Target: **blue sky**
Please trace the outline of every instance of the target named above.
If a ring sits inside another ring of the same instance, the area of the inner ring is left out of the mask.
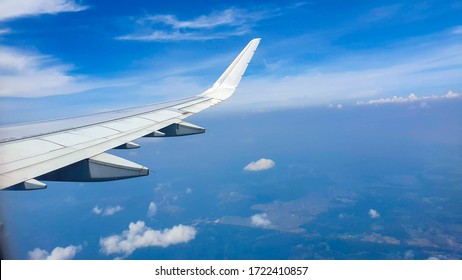
[[[261,37],[262,43],[248,71],[237,96],[223,106],[222,111],[237,110],[261,110],[290,107],[351,103],[395,96],[405,97],[412,93],[418,96],[443,95],[450,91],[461,92],[462,40],[462,1],[375,1],[369,4],[362,1],[296,1],[292,2],[204,1],[192,3],[180,1],[74,1],[66,0],[16,1],[5,0],[0,5],[0,93],[3,123],[28,120],[33,116],[28,115],[15,119],[9,117],[11,108],[28,110],[31,96],[37,105],[33,118],[43,118],[111,109],[197,94],[210,86],[245,44],[252,38]],[[55,109],[60,105],[71,106],[64,110]]]
[[[191,118],[191,122],[208,127],[205,135],[175,139],[140,139],[141,150],[111,152],[150,167],[154,172],[149,177],[93,184],[53,183],[44,191],[3,194],[2,206],[11,210],[9,233],[18,258],[203,258],[258,258],[272,252],[272,248],[253,244],[254,238],[273,240],[275,235],[283,245],[288,239],[293,246],[274,251],[274,258],[301,257],[283,250],[308,251],[310,244],[301,247],[291,242],[305,242],[306,224],[322,213],[345,222],[325,220],[306,226],[344,225],[338,234],[327,235],[336,242],[351,233],[359,242],[392,243],[399,239],[390,229],[410,217],[403,231],[410,235],[399,242],[426,240],[442,251],[449,245],[440,240],[451,237],[456,241],[450,249],[456,252],[451,258],[460,257],[459,227],[450,228],[436,218],[444,216],[453,225],[461,224],[457,212],[460,181],[460,147],[462,131],[458,125],[462,87],[462,1],[282,1],[144,1],[2,0],[0,4],[0,125],[96,112],[199,94],[211,85],[250,39],[261,37],[262,41],[235,95],[224,103]],[[420,258],[433,257],[435,252],[422,252],[417,245],[409,249]],[[208,243],[215,244],[218,254],[201,255]],[[410,201],[425,211],[395,207]],[[404,253],[394,247],[386,258],[402,258]],[[133,246],[138,237],[146,242],[139,247]],[[301,219],[287,224],[293,216],[291,210]],[[406,106],[377,107],[388,103]],[[245,227],[263,231],[247,233]],[[333,255],[353,259],[356,255]],[[413,227],[436,229],[419,231]],[[277,235],[263,230],[276,229]],[[309,207],[303,204],[305,200],[315,206]],[[130,246],[121,248],[127,239]]]

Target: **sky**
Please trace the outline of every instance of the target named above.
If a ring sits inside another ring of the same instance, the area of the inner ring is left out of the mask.
[[[334,104],[351,104],[382,98],[443,95],[451,91],[457,93],[461,91],[462,37],[462,23],[459,16],[462,9],[461,1],[382,1],[371,3],[360,1],[296,1],[292,2],[206,1],[191,3],[180,1],[78,1],[64,0],[16,1],[4,0],[0,5],[0,95],[3,124],[76,114],[107,110],[194,95],[208,88],[250,39],[258,37],[262,38],[262,43],[239,89],[240,94],[222,107],[220,111],[255,110],[266,110]],[[12,117],[14,110],[34,112]]]
[[[44,259],[97,258],[152,258],[145,248],[181,248],[174,252],[156,251],[157,256],[168,258],[198,258],[181,252],[191,241],[215,244],[219,239],[204,239],[209,225],[249,227],[265,230],[278,230],[290,234],[306,232],[302,225],[332,206],[320,198],[316,207],[308,208],[283,189],[284,197],[273,197],[275,191],[247,193],[242,187],[269,186],[271,181],[284,186],[299,183],[310,174],[310,183],[348,185],[349,176],[329,168],[353,156],[352,150],[370,160],[379,160],[390,174],[373,184],[395,182],[399,177],[405,187],[422,182],[453,186],[460,183],[460,172],[451,163],[460,163],[461,130],[456,128],[462,89],[462,1],[263,1],[188,1],[26,0],[1,0],[0,5],[0,125],[79,115],[191,96],[202,92],[211,86],[245,45],[253,38],[263,38],[235,95],[225,102],[200,114],[198,119],[210,129],[204,139],[141,140],[149,153],[130,152],[126,158],[155,167],[156,176],[112,183],[100,183],[100,188],[87,184],[52,183],[47,190],[30,194],[7,194],[5,205],[21,205],[17,210],[18,218],[10,228],[20,233],[12,246],[18,253],[17,258]],[[417,124],[422,116],[429,123],[399,127],[397,135],[387,135],[374,127],[378,123],[394,132],[384,116],[368,123],[342,127],[343,121],[368,119],[369,108],[388,105],[405,107],[405,112],[389,111]],[[310,143],[309,147],[291,138],[284,141],[279,137],[286,127],[295,135],[299,133],[293,123],[293,117],[315,127],[326,138],[312,138],[311,129],[301,133]],[[386,227],[383,221],[390,221],[384,205],[363,203],[364,220],[374,222],[374,229]],[[285,216],[274,216],[278,206],[307,210],[311,216],[284,225]],[[357,233],[357,239],[394,244],[397,239],[375,229],[374,233]],[[350,141],[336,138],[335,130],[360,132],[366,127],[378,134],[361,139],[355,134]],[[393,165],[398,150],[407,148],[404,160],[412,175],[399,173]],[[214,201],[206,204],[217,211],[206,215],[193,206],[204,202],[200,194]],[[410,226],[406,230],[416,241],[426,238],[437,247],[439,243]],[[355,195],[335,192],[335,200],[363,202]],[[239,149],[205,154],[208,149],[218,149],[222,142]],[[338,151],[346,159],[338,159],[330,154],[324,160],[319,151]],[[225,164],[231,171],[223,169],[199,177],[206,170]],[[428,253],[406,248],[420,258],[432,257],[437,253]],[[185,153],[197,163],[189,170],[188,161],[180,157]],[[443,156],[430,165],[428,156],[442,152]],[[380,144],[383,138],[395,145],[397,150]],[[41,205],[22,205],[21,201],[42,201]],[[214,183],[229,192],[210,191]],[[327,168],[313,171],[311,164],[319,163]],[[255,136],[251,127],[239,128],[242,123],[255,124]],[[55,232],[34,232],[44,225]],[[195,151],[184,150],[188,145],[202,145]],[[243,255],[228,248],[228,253],[237,258]],[[406,143],[398,143],[399,133],[405,135]],[[452,250],[460,257],[458,240]],[[443,180],[440,169],[452,175]],[[429,195],[427,199],[433,203],[440,198]],[[352,217],[349,213],[340,212],[337,217]],[[366,143],[365,149],[349,144]],[[320,123],[314,123],[320,116],[328,116]],[[37,212],[37,218],[33,221],[26,219]],[[240,237],[256,233],[237,232]],[[446,198],[450,207],[454,207],[452,198]],[[434,120],[432,116],[436,111],[442,114]],[[430,167],[428,178],[421,174]],[[447,236],[456,236],[455,231],[447,231]],[[275,129],[267,124],[273,122],[279,125]],[[248,258],[257,258],[262,255],[244,255]],[[315,157],[306,159],[305,152]],[[335,128],[328,121],[338,123]],[[405,199],[414,199],[411,193]]]

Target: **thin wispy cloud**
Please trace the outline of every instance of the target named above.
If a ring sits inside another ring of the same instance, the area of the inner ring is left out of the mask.
[[[84,78],[70,74],[74,66],[60,62],[51,56],[0,45],[0,96],[23,97],[30,97],[65,94],[80,92],[96,86],[95,84],[90,85]],[[4,0],[0,2],[0,21],[13,20],[17,18],[37,16],[43,14],[56,14],[64,12],[78,12],[86,9],[87,7],[76,3],[72,0],[38,0],[34,1],[24,0]],[[2,28],[0,31],[0,36],[13,32],[10,28]]]
[[[76,12],[81,11],[87,9],[87,7],[76,3],[74,0],[2,0],[0,3],[0,22],[2,21],[11,20],[15,18],[34,16],[45,14],[55,14],[65,12]]]
[[[114,235],[106,237],[100,239],[100,250],[104,255],[117,254],[127,256],[134,252],[136,249],[150,247],[169,247],[169,246],[183,243],[187,243],[195,238],[197,232],[195,228],[190,226],[178,225],[162,230],[155,230],[149,227],[147,227],[143,221],[138,221],[135,223],[130,223],[129,228],[118,235]]]
[[[29,53],[16,49],[4,47],[0,46],[0,96],[30,97],[35,96],[42,96],[60,94],[73,93],[81,91],[88,87],[81,77],[69,75],[72,65],[63,64],[48,56]]]
[[[58,247],[54,248],[51,252],[47,252],[49,251],[43,249],[37,248],[27,253],[29,259],[36,260],[66,260],[73,259],[77,253],[81,251],[82,250],[82,246],[77,246],[71,245],[64,248],[62,247]]]
[[[275,162],[272,160],[270,159],[262,158],[256,161],[253,161],[248,164],[244,167],[244,170],[247,171],[255,172],[267,170],[272,168],[275,166]]]
[[[375,105],[391,103],[399,104],[402,103],[410,103],[422,101],[430,101],[439,100],[452,99],[461,98],[462,94],[456,93],[449,91],[447,94],[443,95],[437,95],[425,96],[419,97],[412,93],[409,96],[405,97],[400,97],[394,96],[390,98],[386,98],[374,99],[366,101],[359,101],[355,104],[360,105]]]
[[[124,208],[119,205],[115,206],[109,206],[103,209],[104,208],[98,208],[100,207],[96,206],[93,208],[92,209],[92,213],[96,214],[97,215],[107,216],[111,216],[118,212],[122,211]]]
[[[458,26],[453,29],[453,34],[462,34],[462,26]]]
[[[261,17],[261,14],[257,13],[253,13],[243,10],[233,8],[229,8],[222,11],[214,11],[208,15],[202,15],[198,17],[191,20],[187,20],[181,21],[176,16],[172,15],[159,15],[149,16],[143,19],[147,21],[154,23],[161,23],[171,27],[175,29],[210,29],[215,28],[221,26],[239,26],[247,23]]]
[[[362,20],[366,22],[375,22],[380,21],[387,20],[391,18],[396,15],[402,6],[401,4],[393,4],[395,5],[391,5],[374,8],[369,11],[366,15],[362,17]]]
[[[249,32],[244,28],[240,28],[235,30],[224,32],[219,32],[208,34],[203,33],[199,32],[190,32],[174,31],[170,32],[162,31],[154,31],[146,35],[140,34],[126,35],[117,37],[117,39],[122,40],[152,41],[200,41],[217,39],[221,39],[234,36],[239,36],[247,34]]]
[[[157,41],[189,41],[218,39],[248,34],[255,23],[272,15],[265,11],[251,11],[243,9],[231,8],[219,11],[214,11],[207,15],[202,15],[195,18],[182,20],[176,16],[171,14],[163,15],[154,15],[141,18],[137,22],[137,27],[142,28],[143,31],[117,37],[117,39],[124,40]]]

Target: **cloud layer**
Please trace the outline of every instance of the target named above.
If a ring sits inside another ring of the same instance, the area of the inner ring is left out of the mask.
[[[256,172],[265,170],[273,168],[275,166],[275,162],[273,160],[264,158],[262,158],[256,161],[253,161],[248,164],[244,167],[244,170],[247,171]]]
[[[197,232],[195,228],[190,226],[178,225],[169,229],[159,230],[154,230],[146,226],[143,221],[138,221],[135,223],[130,223],[128,230],[123,231],[120,235],[114,235],[103,238],[100,239],[101,252],[106,255],[113,254],[119,254],[127,256],[134,252],[137,248],[156,247],[166,247],[182,243],[187,243],[195,238]]]
[[[450,90],[447,94],[438,96],[436,95],[419,97],[412,93],[407,97],[400,97],[394,96],[391,98],[385,98],[375,99],[367,101],[359,101],[355,104],[360,105],[374,105],[392,103],[408,103],[422,101],[440,100],[445,99],[449,99],[458,98],[462,97],[462,95],[458,93],[455,93],[451,91]]]
[[[319,64],[300,66],[304,63],[286,63],[295,67],[299,67],[286,74],[288,67],[282,67],[278,70],[269,69],[265,75],[256,75],[243,79],[239,95],[230,102],[234,108],[256,108],[261,109],[301,107],[306,106],[321,105],[350,100],[355,101],[361,98],[381,97],[412,92],[418,92],[422,95],[429,95],[433,92],[447,91],[451,89],[457,91],[461,85],[460,78],[462,58],[462,45],[456,39],[460,34],[450,36],[447,30],[427,36],[403,41],[386,49],[384,48],[366,51],[346,51],[342,57],[331,56],[330,60]],[[305,42],[304,38],[292,39],[294,47]],[[254,59],[258,60],[261,54],[260,48]],[[266,43],[263,39],[261,47]],[[231,106],[225,103],[224,107]]]
[[[64,260],[73,259],[77,253],[81,251],[82,250],[82,246],[77,246],[71,245],[65,248],[61,247],[57,247],[53,249],[51,253],[43,249],[37,248],[27,253],[29,258],[29,259],[36,260]]]

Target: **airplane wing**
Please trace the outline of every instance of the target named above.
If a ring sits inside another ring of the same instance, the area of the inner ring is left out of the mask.
[[[149,175],[148,168],[122,158],[104,152],[111,149],[132,149],[140,146],[130,141],[143,137],[166,137],[196,134],[205,132],[204,128],[182,121],[187,117],[219,103],[231,96],[237,87],[261,39],[257,38],[250,41],[210,89],[196,96],[167,102],[79,117],[62,119],[57,120],[0,127],[0,190],[30,190],[47,188],[41,180],[50,181],[93,182],[115,180]]]

